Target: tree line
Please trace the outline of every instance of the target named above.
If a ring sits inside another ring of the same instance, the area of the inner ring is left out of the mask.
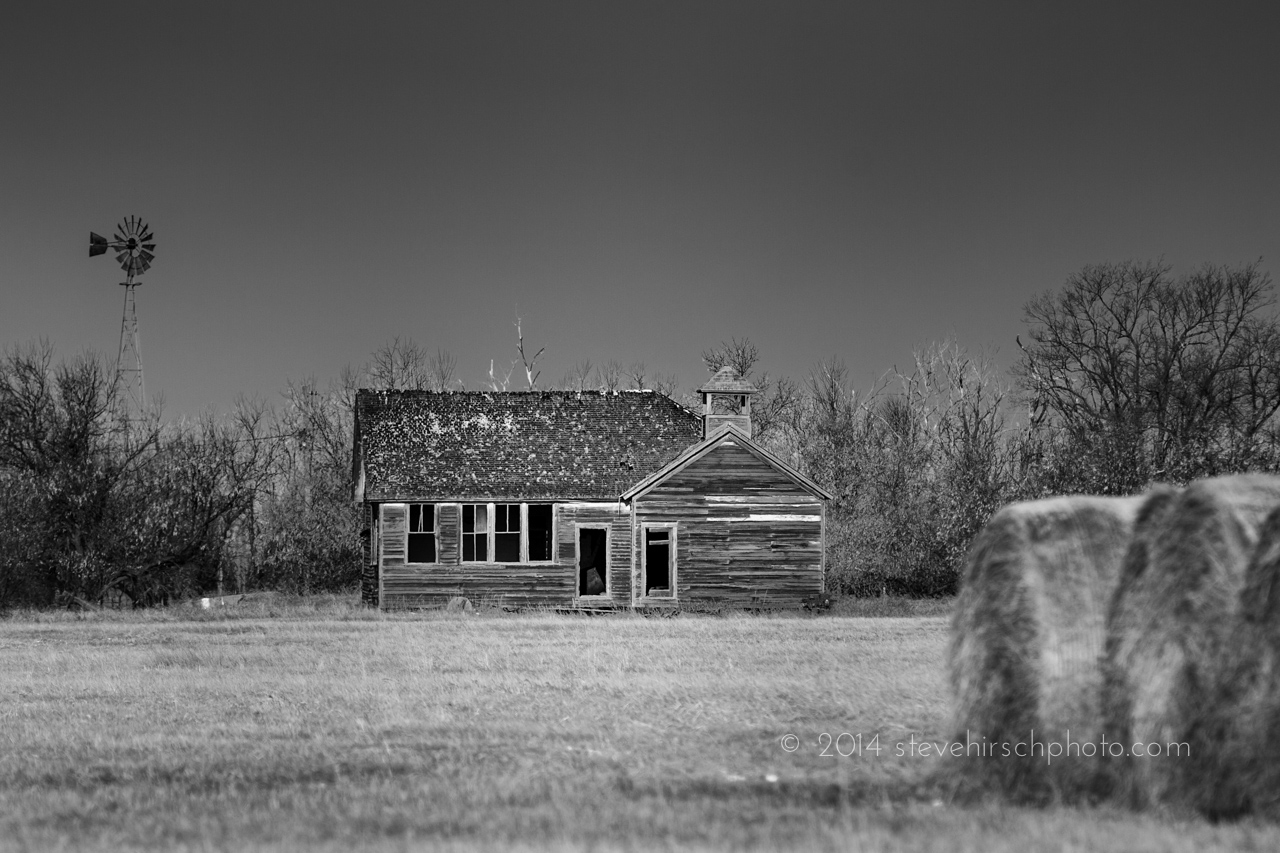
[[[845,365],[832,357],[799,382],[760,371],[758,349],[751,341],[732,339],[703,351],[710,372],[729,364],[759,388],[752,411],[756,438],[834,494],[828,510],[828,590],[835,593],[941,595],[953,592],[968,542],[996,509],[1010,501],[1067,493],[1127,494],[1159,481],[1172,483],[1243,470],[1280,471],[1280,331],[1270,279],[1257,265],[1204,267],[1179,277],[1164,264],[1127,262],[1089,266],[1027,304],[1014,367],[1007,373],[951,340],[921,347],[905,369],[892,369],[869,389],[857,390]],[[125,411],[110,368],[89,355],[58,362],[49,343],[9,347],[0,361],[0,606],[145,606],[212,591],[271,589],[304,592],[353,588],[358,581],[362,531],[351,498],[352,407],[356,388],[462,390],[453,356],[396,338],[323,389],[313,379],[288,385],[277,407],[243,401],[229,414],[169,422]],[[695,394],[637,364],[583,362],[564,375],[556,387],[573,390],[652,388],[694,406]],[[517,320],[517,355],[507,370],[491,362],[485,389],[541,388],[538,351],[530,356]]]
[[[953,593],[969,542],[996,509],[1009,502],[1066,494],[1124,495],[1142,491],[1155,481],[1181,485],[1195,479],[1245,471],[1280,471],[1280,332],[1270,278],[1258,265],[1208,266],[1178,277],[1165,264],[1124,262],[1088,266],[1070,277],[1062,289],[1033,298],[1025,307],[1026,332],[1016,338],[1017,360],[1006,375],[953,342],[922,347],[908,370],[894,370],[869,392],[857,394],[838,360],[818,367],[769,441],[836,495],[829,510],[828,551],[829,589],[860,594],[888,591],[921,596]]]

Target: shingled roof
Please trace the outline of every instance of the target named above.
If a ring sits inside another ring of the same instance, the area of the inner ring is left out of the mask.
[[[753,384],[741,378],[733,367],[726,365],[721,368],[706,384],[697,390],[701,393],[735,394],[752,393],[758,390]]]
[[[477,499],[613,500],[701,439],[701,418],[663,395],[652,391],[596,392],[449,392],[360,390],[356,398],[354,465],[358,486],[357,499],[434,501]]]

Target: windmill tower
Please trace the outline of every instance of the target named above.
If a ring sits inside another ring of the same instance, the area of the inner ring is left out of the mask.
[[[155,241],[148,225],[136,217],[128,217],[118,225],[113,241],[91,231],[89,256],[105,254],[109,249],[117,253],[116,259],[126,273],[127,281],[119,283],[125,288],[120,340],[114,381],[118,390],[123,392],[124,416],[126,420],[140,420],[146,411],[146,399],[135,291],[140,282],[136,279],[148,270],[154,257]]]

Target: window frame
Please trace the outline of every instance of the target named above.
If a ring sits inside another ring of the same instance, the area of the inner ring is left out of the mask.
[[[522,539],[522,557],[524,562],[533,565],[548,565],[557,563],[556,545],[557,519],[556,504],[552,502],[522,502],[521,507]],[[529,556],[529,535],[531,531],[529,523],[529,509],[531,505],[546,506],[550,507],[550,537],[548,558],[535,560]]]
[[[405,566],[435,566],[441,564],[440,534],[440,521],[439,504],[431,502],[413,502],[406,503]],[[420,562],[413,562],[409,559],[411,536],[429,534],[433,539],[435,557],[434,561]],[[431,507],[433,524],[431,531],[413,531],[412,526],[413,508],[418,506],[420,519],[422,507]]]
[[[678,536],[678,522],[642,522],[640,526],[639,546],[641,571],[639,592],[642,599],[656,601],[675,601],[678,597],[678,552],[677,548]],[[669,595],[654,595],[648,592],[647,575],[648,571],[647,542],[647,534],[649,530],[668,530],[668,583]]]
[[[549,501],[492,501],[488,502],[468,501],[459,504],[458,529],[458,565],[492,565],[501,566],[524,565],[551,565],[557,562],[556,554],[558,519],[557,504]],[[519,560],[515,561],[497,561],[495,557],[497,510],[498,506],[519,506],[520,540]],[[543,560],[532,560],[529,556],[529,524],[528,511],[531,503],[535,505],[543,505],[551,507],[551,537],[549,558]],[[463,529],[463,517],[467,506],[476,507],[486,507],[488,526],[486,533],[486,560],[468,560],[464,558],[465,537],[478,535],[474,533],[465,533]]]
[[[527,562],[527,551],[526,522],[524,505],[517,502],[495,502],[489,504],[490,532],[490,544],[488,552],[491,558],[490,562],[500,565],[521,564]],[[497,531],[499,514],[496,507],[503,507],[502,514],[504,526],[509,526],[511,514],[509,508],[514,506],[517,510],[516,515],[519,528],[515,533],[517,538],[516,560],[497,560],[498,535],[511,536],[512,530]]]
[[[493,552],[493,515],[492,504],[480,502],[469,502],[460,504],[459,511],[459,521],[458,556],[459,564],[476,565],[482,565],[494,563],[491,559]],[[486,528],[484,532],[485,552],[485,559],[465,559],[465,545],[468,537],[479,537],[479,532],[466,532],[465,527],[465,518],[468,507],[473,508],[473,527],[474,525],[474,507],[484,507],[486,515]]]

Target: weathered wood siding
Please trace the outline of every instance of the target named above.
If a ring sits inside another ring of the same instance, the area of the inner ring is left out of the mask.
[[[455,567],[460,565],[461,517],[461,503],[442,503],[436,505],[437,523],[437,558],[439,563]]]
[[[555,503],[554,563],[460,563],[461,504],[437,504],[437,563],[428,565],[406,564],[394,556],[405,551],[391,548],[392,559],[381,560],[380,573],[383,609],[398,609],[441,605],[454,596],[463,596],[477,603],[508,607],[573,606],[576,598],[576,523],[581,522],[610,524],[610,553],[611,593],[625,605],[630,597],[629,575],[630,532],[629,513],[614,504]]]
[[[718,446],[635,501],[634,519],[636,535],[633,557],[636,604],[671,605],[671,599],[645,599],[640,573],[643,543],[640,526],[647,523],[676,523],[676,604],[739,607],[788,608],[801,606],[807,598],[823,592],[823,501],[782,473],[732,440]]]

